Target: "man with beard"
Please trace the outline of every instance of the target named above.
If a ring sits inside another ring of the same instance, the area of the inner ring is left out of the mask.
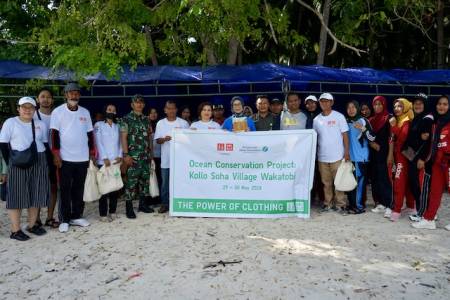
[[[94,150],[93,128],[90,114],[88,110],[78,105],[80,97],[80,88],[77,83],[68,83],[64,89],[64,94],[66,102],[58,107],[52,112],[50,124],[52,143],[52,150],[56,167],[60,169],[60,179],[61,199],[59,207],[59,218],[60,222],[59,229],[60,232],[67,232],[69,228],[69,224],[72,225],[85,227],[90,225],[88,221],[82,217],[84,209],[83,195],[84,191],[84,186],[90,159],[94,160],[95,148]]]

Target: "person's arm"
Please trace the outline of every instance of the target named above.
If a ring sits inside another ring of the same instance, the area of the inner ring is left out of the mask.
[[[394,136],[391,136],[391,138],[389,142],[387,161],[388,167],[389,169],[389,166],[394,164]]]
[[[247,117],[247,121],[249,129],[249,131],[256,131],[256,128],[253,120],[252,119]]]
[[[6,166],[9,162],[9,153],[10,155],[9,143],[1,142],[0,145],[0,149],[2,156],[2,160],[5,162]]]
[[[350,160],[349,147],[349,143],[348,132],[344,132],[342,133],[344,148],[344,157],[345,161],[349,161]]]

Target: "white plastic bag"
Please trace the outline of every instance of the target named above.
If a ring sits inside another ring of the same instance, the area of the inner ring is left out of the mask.
[[[149,188],[150,196],[154,198],[159,196],[159,191],[158,182],[156,174],[156,168],[154,160],[152,159],[150,166],[150,173]]]
[[[107,168],[104,164],[97,173],[97,178],[98,188],[101,195],[104,195],[119,190],[123,187],[123,183],[121,175],[120,164],[112,164]]]
[[[84,202],[92,202],[96,200],[100,199],[101,195],[98,189],[97,180],[96,176],[98,171],[98,168],[94,165],[92,161],[90,161],[85,182],[83,198]]]
[[[337,171],[336,176],[334,182],[335,188],[336,190],[346,192],[351,191],[356,188],[357,184],[357,182],[354,176],[353,171],[354,168],[352,163],[349,161],[342,160],[342,161]]]

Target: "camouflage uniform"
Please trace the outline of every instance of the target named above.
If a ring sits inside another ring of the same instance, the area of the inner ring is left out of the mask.
[[[150,122],[146,116],[136,114],[132,111],[121,119],[120,124],[120,132],[127,132],[128,150],[128,154],[134,161],[133,165],[129,167],[126,173],[127,177],[127,180],[125,184],[125,200],[133,200],[137,199],[141,196],[150,196],[149,191],[149,180],[150,176],[149,169],[149,162],[151,158],[151,147],[152,143],[151,138],[151,131]]]

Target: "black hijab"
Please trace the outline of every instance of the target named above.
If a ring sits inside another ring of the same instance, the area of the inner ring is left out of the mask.
[[[440,135],[443,128],[444,127],[449,123],[450,123],[450,104],[449,97],[445,95],[441,95],[443,96],[439,97],[437,102],[436,103],[436,107],[437,105],[440,99],[446,99],[449,105],[449,110],[443,115],[442,115],[438,113],[436,108],[435,109],[433,113],[435,126],[435,130],[433,136],[432,142],[431,157],[432,162],[434,161],[436,152],[437,152],[437,147],[440,139]]]

